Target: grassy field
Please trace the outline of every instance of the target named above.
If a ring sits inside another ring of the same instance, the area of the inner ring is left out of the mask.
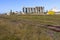
[[[40,25],[60,25],[60,15],[39,15],[41,16],[37,15],[17,15],[19,16],[15,15],[9,15],[11,16],[4,15],[6,16],[0,15],[0,40],[60,40],[60,32],[56,32],[47,28],[45,28],[42,26]]]

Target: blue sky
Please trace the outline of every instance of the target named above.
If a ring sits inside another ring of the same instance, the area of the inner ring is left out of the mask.
[[[47,10],[48,10],[54,7],[58,8],[59,10],[60,8],[60,0],[0,0],[0,13],[7,12],[12,9],[14,11],[21,11],[22,9],[22,7],[31,7],[40,6],[44,6],[46,11]]]

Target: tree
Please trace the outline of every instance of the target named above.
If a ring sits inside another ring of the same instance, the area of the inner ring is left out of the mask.
[[[55,12],[50,10],[50,12],[49,10],[47,14],[50,15],[54,15],[55,13]]]

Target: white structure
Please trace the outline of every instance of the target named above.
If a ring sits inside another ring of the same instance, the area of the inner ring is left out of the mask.
[[[7,15],[10,15],[10,12],[7,12]]]
[[[60,10],[59,10],[55,8],[54,8],[50,10],[53,10],[51,11],[59,12]]]

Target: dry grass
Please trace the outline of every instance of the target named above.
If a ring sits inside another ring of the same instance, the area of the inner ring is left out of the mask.
[[[42,16],[43,15],[37,16],[36,15],[34,16],[28,15],[30,16],[26,15],[18,15],[20,16],[15,15],[12,15],[8,16],[0,16],[0,40],[60,40],[60,32],[56,32],[43,27],[44,26],[40,26],[43,24],[44,25],[48,24],[55,25],[60,25],[60,16],[59,15],[47,16],[49,15],[44,16],[46,15]],[[57,37],[57,38],[56,39],[56,37]]]

